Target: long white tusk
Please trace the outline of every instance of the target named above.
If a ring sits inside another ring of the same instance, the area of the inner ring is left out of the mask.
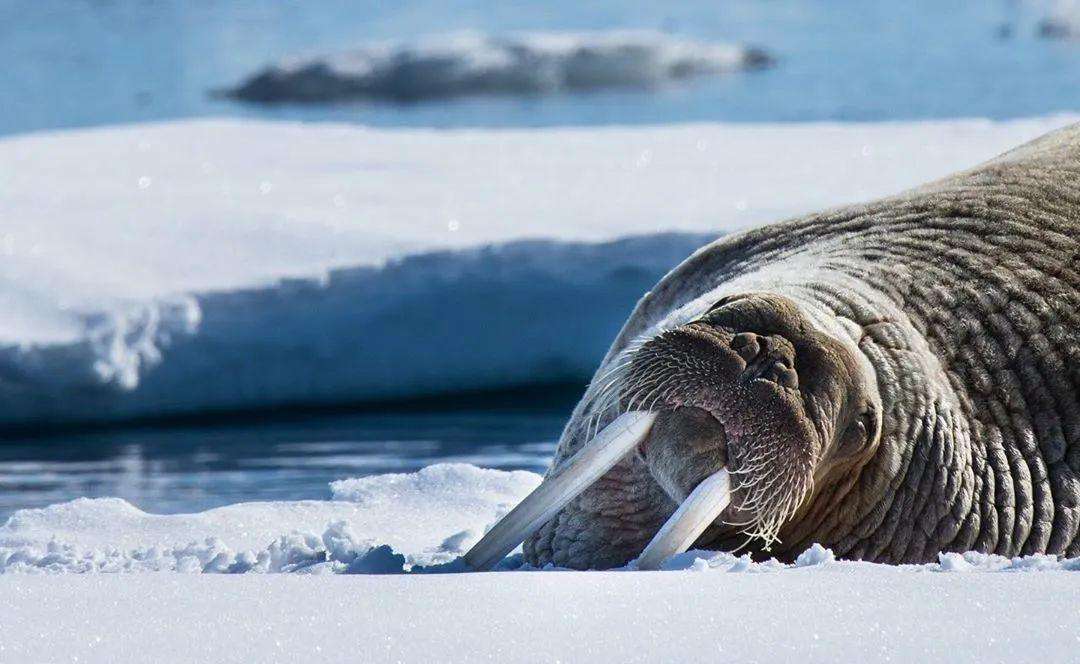
[[[680,505],[673,515],[668,519],[646,547],[637,560],[638,570],[658,570],[663,561],[671,556],[686,551],[711,523],[715,521],[729,504],[731,499],[729,472],[724,468],[703,480]]]
[[[567,461],[563,469],[557,474],[548,478],[502,519],[462,557],[466,564],[474,570],[481,571],[490,569],[518,545],[537,530],[560,510],[622,459],[646,437],[656,416],[655,413],[636,411],[622,414],[606,427]]]

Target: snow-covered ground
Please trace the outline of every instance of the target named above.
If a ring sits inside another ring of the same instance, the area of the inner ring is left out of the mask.
[[[1080,574],[1063,572],[1030,574],[948,574],[837,564],[775,574],[623,573],[488,574],[471,576],[323,577],[186,577],[182,576],[0,577],[0,610],[5,615],[0,637],[0,660],[7,662],[86,662],[116,664],[143,662],[504,662],[987,662],[1046,663],[1074,661],[1079,627],[1075,598],[1080,590]]]
[[[231,96],[249,101],[270,102],[290,101],[314,102],[361,98],[415,100],[475,94],[540,94],[571,90],[586,91],[612,87],[647,87],[690,77],[768,66],[772,59],[761,49],[732,44],[698,41],[647,31],[525,33],[496,36],[470,32],[436,36],[407,43],[373,43],[350,51],[323,56],[292,58],[263,69],[227,92]]]
[[[718,234],[812,210],[889,194],[983,160],[1073,119],[1061,116],[1002,122],[974,120],[870,124],[691,125],[662,127],[520,130],[376,130],[352,126],[225,121],[182,122],[35,134],[0,141],[0,424],[130,417],[410,396],[587,378],[636,299],[689,251]]]
[[[442,465],[416,473],[341,481],[332,485],[332,500],[234,505],[193,515],[153,516],[117,500],[85,500],[16,514],[0,531],[0,662],[79,662],[292,661],[305,657],[325,661],[697,661],[710,656],[732,661],[1051,662],[1071,659],[1080,639],[1080,560],[948,554],[935,564],[900,567],[836,561],[829,551],[815,545],[791,566],[696,550],[674,558],[662,572],[504,572],[471,574],[401,574],[403,567],[451,561],[540,478],[532,473],[491,471],[463,465]],[[88,571],[145,572],[153,569],[185,573],[123,574],[70,574]]]

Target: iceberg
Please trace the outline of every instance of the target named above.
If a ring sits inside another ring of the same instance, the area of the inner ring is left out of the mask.
[[[575,33],[528,33],[495,36],[469,32],[438,36],[407,43],[376,43],[333,55],[289,59],[261,70],[222,94],[237,99],[254,102],[328,102],[353,99],[380,99],[408,101],[482,94],[548,94],[563,91],[588,91],[609,88],[648,87],[685,78],[767,67],[774,59],[760,48],[687,39],[649,31],[610,31]]]
[[[1046,11],[1046,15],[1037,23],[1037,34],[1041,37],[1050,39],[1074,40],[1080,37],[1080,3],[1076,0],[1055,0],[1048,3],[1040,3],[1041,7]]]

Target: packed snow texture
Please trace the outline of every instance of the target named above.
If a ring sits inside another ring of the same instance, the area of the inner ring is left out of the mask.
[[[423,574],[417,572],[460,570],[460,565],[419,569],[453,560],[540,480],[534,473],[484,470],[464,465],[441,465],[415,472],[335,482],[332,501],[237,504],[193,515],[154,516],[116,499],[83,500],[15,514],[0,530],[0,661],[139,662],[151,654],[154,661],[293,661],[312,654],[320,661],[695,661],[715,652],[732,661],[1065,661],[1075,653],[1080,625],[1080,561],[1038,555],[1012,559],[981,554],[943,554],[936,564],[900,567],[840,561],[829,550],[815,544],[790,565],[715,552],[691,551],[669,559],[661,572],[602,572]],[[176,574],[70,574],[82,572],[149,572]],[[199,573],[243,574],[229,578],[199,578]],[[501,569],[518,568],[521,558],[511,556]]]
[[[181,122],[31,135],[0,140],[0,420],[0,425],[172,415],[295,404],[324,404],[586,379],[640,295],[697,246],[723,233],[831,206],[890,194],[976,163],[1070,121],[1065,116],[994,123],[978,120],[882,124],[728,125],[492,131],[376,130],[352,126],[226,121]]]
[[[525,471],[510,472],[482,469],[466,464],[439,464],[411,474],[389,474],[333,482],[331,500],[235,504],[195,514],[152,515],[118,498],[80,499],[43,508],[17,511],[0,529],[0,573],[26,571],[67,572],[173,571],[190,572],[371,572],[402,571],[404,566],[443,564],[452,561],[481,536],[486,528],[540,483],[538,474]]]
[[[122,664],[147,662],[374,662],[803,662],[972,662],[1046,663],[1075,661],[1080,617],[1075,599],[1080,588],[1080,574],[1061,572],[1029,574],[940,574],[922,570],[840,563],[768,574],[633,573],[486,574],[421,576],[186,576],[182,575],[0,576],[0,609],[5,617],[0,639],[2,661]]]
[[[408,43],[377,43],[326,56],[295,58],[267,67],[226,92],[229,96],[256,102],[314,102],[372,98],[408,101],[478,94],[540,94],[571,90],[584,91],[615,87],[647,87],[685,78],[768,66],[772,59],[759,48],[693,40],[647,31],[614,31],[586,33],[530,33],[502,36],[462,33],[434,37]]]

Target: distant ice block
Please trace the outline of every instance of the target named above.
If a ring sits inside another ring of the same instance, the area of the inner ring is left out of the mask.
[[[1080,39],[1080,0],[1055,0],[1048,3],[1047,15],[1037,24],[1037,32],[1040,37],[1051,39],[1062,39],[1071,40]]]
[[[685,78],[767,67],[774,59],[760,48],[687,39],[646,31],[612,31],[587,33],[538,33],[497,36],[467,33],[437,37],[410,43],[379,43],[332,55],[291,59],[265,68],[225,93],[238,99],[257,102],[320,102],[366,98],[376,98],[405,101],[478,94],[543,94],[569,90],[584,91],[615,87],[647,87]]]

